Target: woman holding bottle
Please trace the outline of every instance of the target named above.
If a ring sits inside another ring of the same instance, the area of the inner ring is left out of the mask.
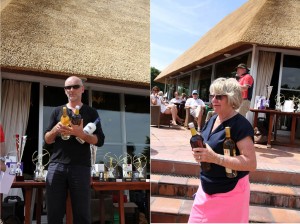
[[[211,169],[208,171],[201,171],[200,177],[201,183],[195,196],[194,202],[189,219],[189,223],[210,222],[229,222],[233,223],[240,222],[248,222],[249,214],[250,187],[249,178],[249,172],[256,170],[256,159],[253,140],[254,134],[252,126],[245,117],[236,112],[242,101],[241,88],[238,82],[232,78],[218,78],[210,85],[210,97],[215,113],[210,120],[206,123],[201,132],[206,148],[194,148],[192,153],[197,162],[206,162],[211,164]]]

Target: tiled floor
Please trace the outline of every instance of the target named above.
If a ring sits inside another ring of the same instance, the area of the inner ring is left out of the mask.
[[[153,127],[150,128],[151,147],[151,159],[170,160],[174,161],[189,162],[196,163],[192,157],[191,148],[189,142],[191,136],[190,131],[181,126],[173,127],[161,126],[161,128]],[[297,147],[292,147],[294,148],[284,146],[272,145],[272,148],[268,148],[264,145],[255,144],[255,148],[257,159],[257,169],[272,170],[276,170],[294,172],[300,173],[300,139],[296,139]],[[277,137],[277,140],[287,141],[286,140],[289,136],[286,137]]]

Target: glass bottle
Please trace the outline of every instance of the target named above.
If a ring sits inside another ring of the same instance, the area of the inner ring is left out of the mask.
[[[231,139],[230,128],[231,127],[225,127],[225,133],[226,137],[224,142],[223,144],[224,156],[236,156],[235,142]],[[226,175],[229,178],[233,178],[237,176],[237,171],[235,170],[230,169],[225,167]]]
[[[86,125],[83,130],[86,134],[93,134],[93,133],[96,129],[96,125],[100,122],[100,118],[99,117],[93,122],[91,122]],[[85,142],[85,141],[78,137],[76,137],[76,140],[82,144]]]
[[[79,113],[80,106],[78,104],[75,108],[75,111],[71,118],[71,123],[74,125],[80,125],[81,121],[81,115]]]
[[[67,107],[63,107],[63,113],[61,117],[61,121],[60,119],[61,124],[65,126],[69,126],[70,124],[70,118],[67,113]],[[61,134],[61,138],[64,140],[68,140],[70,137],[70,135],[65,134]]]
[[[193,122],[192,122],[188,124],[190,129],[191,133],[192,136],[190,140],[190,144],[192,148],[205,148],[205,144],[203,142],[203,138],[202,136],[198,134],[196,130]],[[208,172],[211,168],[211,164],[207,162],[201,162],[201,169],[206,172]]]

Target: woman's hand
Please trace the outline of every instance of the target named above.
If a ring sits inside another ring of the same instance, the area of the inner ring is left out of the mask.
[[[193,152],[192,152],[194,157],[197,162],[203,162],[216,163],[218,158],[217,155],[208,144],[205,144],[206,148],[193,148]]]

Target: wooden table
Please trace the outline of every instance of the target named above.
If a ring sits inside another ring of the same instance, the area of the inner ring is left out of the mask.
[[[292,117],[291,132],[290,137],[290,141],[288,145],[286,146],[293,147],[295,146],[294,140],[295,141],[296,122],[296,118],[299,117],[300,117],[300,113],[290,112],[286,112],[274,110],[264,109],[250,109],[251,112],[254,112],[254,116],[253,127],[257,127],[258,112],[259,113],[264,113],[269,115],[269,121],[267,146],[269,149],[271,146],[272,131],[274,118],[275,116],[276,123],[277,125],[277,120],[279,116],[290,116]],[[275,137],[277,128],[275,124]],[[281,143],[275,142],[273,143],[278,144],[280,144]]]
[[[32,213],[32,200],[33,190],[36,189],[37,191],[37,196],[36,200],[37,204],[36,209],[36,223],[39,224],[41,223],[41,213],[42,197],[43,189],[46,185],[45,182],[27,181],[22,181],[18,182],[14,181],[11,188],[20,188],[24,189],[25,193],[25,217],[24,224],[30,224],[32,220],[31,221]],[[104,182],[92,181],[91,186],[94,190],[99,191],[119,191],[119,209],[120,223],[123,224],[125,223],[125,217],[123,195],[124,195],[123,190],[150,190],[150,182]],[[72,214],[71,203],[69,193],[67,198],[66,215],[66,224],[72,223]],[[103,211],[103,204],[100,204],[100,210],[101,208],[100,215]],[[103,219],[103,216],[99,217]],[[99,201],[102,203],[102,200]]]
[[[118,191],[119,193],[119,210],[120,224],[125,224],[125,220],[124,201],[124,197],[123,199],[124,194],[123,190],[150,190],[150,183],[148,182],[101,182],[93,181],[92,184],[92,188],[96,191]],[[101,214],[101,210],[103,213],[103,204],[101,204],[101,202],[104,200],[100,200],[100,214]],[[102,218],[101,223],[104,223],[104,220]],[[101,219],[103,216],[102,214]]]
[[[33,190],[35,189],[37,190],[36,197],[37,206],[36,209],[36,223],[39,224],[41,223],[41,212],[42,198],[43,188],[45,188],[45,182],[27,181],[22,181],[18,182],[14,181],[12,185],[12,188],[20,188],[24,189],[25,193],[25,199],[24,197],[25,203],[25,217],[24,224],[30,224],[32,220],[31,221],[32,213],[32,200]]]

